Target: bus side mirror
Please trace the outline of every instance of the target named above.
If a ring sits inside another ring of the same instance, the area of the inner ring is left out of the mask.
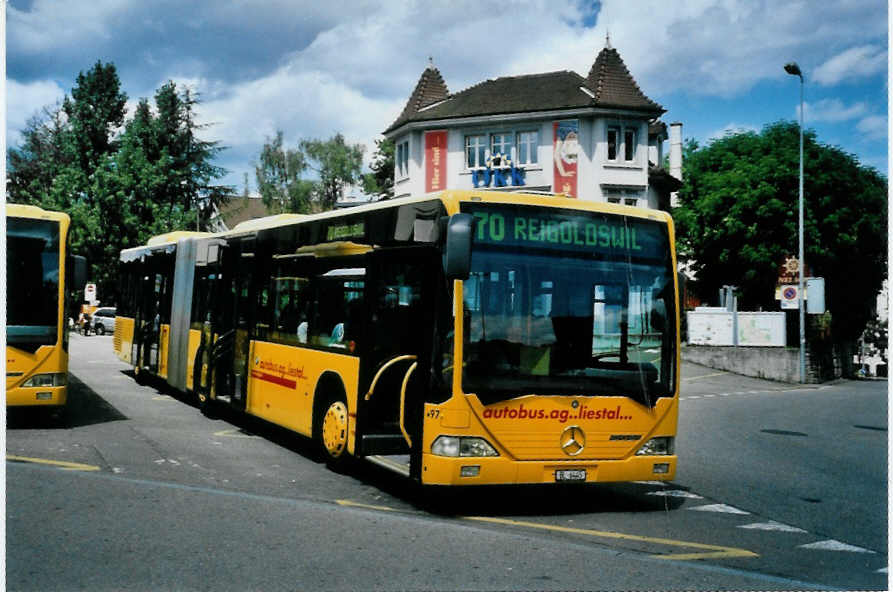
[[[87,264],[85,256],[75,255],[69,255],[66,264],[69,274],[69,290],[78,291],[83,291],[87,281]]]
[[[446,277],[450,280],[465,280],[470,276],[471,256],[471,248],[476,220],[472,214],[459,213],[450,217],[447,224],[443,260],[443,264]]]

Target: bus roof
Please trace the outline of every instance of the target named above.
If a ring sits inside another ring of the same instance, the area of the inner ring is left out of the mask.
[[[67,213],[55,211],[46,210],[37,206],[20,204],[8,204],[6,206],[6,216],[25,218],[40,219],[70,222],[70,218]]]
[[[571,198],[563,194],[552,194],[540,192],[508,191],[497,191],[485,189],[449,190],[417,196],[387,199],[351,207],[312,214],[280,214],[248,220],[238,224],[231,230],[215,233],[176,231],[153,237],[145,245],[122,250],[121,254],[164,245],[174,245],[180,238],[236,237],[242,235],[250,235],[262,230],[358,214],[437,200],[442,202],[447,213],[451,215],[460,211],[460,203],[469,201],[493,203],[530,205],[608,213],[672,223],[672,217],[665,211]]]
[[[174,231],[165,234],[154,236],[148,240],[146,246],[156,246],[175,243],[182,238],[196,238],[210,236],[212,233],[192,231]]]

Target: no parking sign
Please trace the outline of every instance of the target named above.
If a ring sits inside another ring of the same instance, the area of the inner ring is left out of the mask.
[[[781,285],[781,309],[799,309],[799,287],[796,285]]]

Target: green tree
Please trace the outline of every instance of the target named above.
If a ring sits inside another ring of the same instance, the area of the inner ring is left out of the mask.
[[[46,106],[29,119],[22,133],[22,141],[20,147],[11,147],[7,153],[8,171],[7,198],[10,202],[37,205],[43,204],[51,191],[56,176],[62,169],[71,164],[68,158],[71,152],[67,149],[65,143],[67,139],[65,119],[60,106]]]
[[[69,146],[74,150],[75,161],[83,172],[88,174],[101,164],[103,158],[116,150],[116,144],[112,134],[124,123],[126,95],[120,88],[120,82],[114,64],[97,61],[93,68],[86,73],[80,71],[70,97],[65,97],[62,108],[68,117],[70,138]]]
[[[332,209],[338,199],[342,197],[345,186],[356,183],[361,180],[362,157],[365,147],[360,144],[350,145],[346,144],[343,136],[339,133],[328,140],[303,140],[300,144],[300,149],[305,156],[308,168],[316,172],[318,177],[316,196],[324,210]]]
[[[363,188],[365,193],[385,198],[393,197],[394,193],[393,187],[395,159],[395,143],[391,140],[384,138],[375,141],[376,147],[370,167],[371,173],[363,174]]]
[[[725,136],[702,148],[691,142],[685,147],[684,184],[679,193],[680,206],[674,210],[680,256],[691,261],[702,294],[709,297],[725,284],[738,285],[741,309],[778,309],[774,294],[779,266],[785,255],[797,254],[798,229],[799,131],[797,123],[779,122],[768,125],[759,133],[748,132]],[[886,268],[887,180],[873,168],[861,166],[857,159],[839,148],[819,143],[813,130],[804,134],[804,194],[805,212],[804,235],[806,264],[814,276],[826,278],[827,303],[832,314],[832,335],[837,342],[855,343],[870,317]]]
[[[254,165],[258,190],[265,205],[271,211],[275,212],[308,213],[314,188],[313,183],[301,178],[307,167],[304,155],[300,150],[283,148],[283,131],[277,131],[275,139],[265,141],[258,160]]]
[[[223,148],[216,142],[199,139],[199,132],[206,127],[196,123],[195,109],[199,101],[188,89],[180,90],[170,81],[156,92],[155,115],[147,99],[140,99],[132,118],[124,123],[126,94],[122,92],[114,65],[98,62],[91,70],[78,76],[70,97],[66,96],[59,108],[47,107],[31,119],[22,134],[22,144],[7,151],[9,200],[67,212],[71,218],[71,251],[88,257],[91,279],[99,285],[100,299],[111,304],[116,301],[119,250],[144,243],[151,236],[175,230],[205,227],[215,204],[233,188],[213,183],[227,172],[212,162]]]
[[[227,172],[213,163],[214,158],[224,149],[217,141],[201,140],[197,133],[209,126],[196,123],[194,111],[199,101],[189,89],[178,90],[174,82],[169,81],[156,92],[155,101],[158,114],[155,126],[158,140],[159,164],[167,173],[161,186],[159,198],[167,203],[167,219],[171,227],[178,222],[176,211],[191,212],[197,219],[197,226],[205,228],[215,205],[219,205],[223,197],[234,193],[234,187],[213,184]]]

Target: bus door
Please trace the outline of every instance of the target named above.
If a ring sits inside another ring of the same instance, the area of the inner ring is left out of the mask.
[[[172,257],[167,254],[154,254],[147,257],[141,267],[139,300],[135,316],[135,333],[133,347],[133,358],[135,367],[148,370],[152,374],[159,374],[161,363],[162,328],[170,323],[170,302],[172,286]]]
[[[405,429],[415,449],[420,447],[422,416],[430,365],[435,322],[436,298],[435,282],[437,275],[431,270],[441,270],[440,262],[433,250],[400,249],[389,252],[378,252],[370,257],[369,298],[369,348],[364,348],[361,383],[361,411],[358,415],[358,430],[363,454],[405,454],[411,451],[403,433]],[[403,401],[403,414],[401,419],[401,397]]]
[[[217,297],[212,303],[212,332],[218,337],[211,348],[211,367],[214,383],[215,398],[244,410],[247,397],[247,379],[250,338],[250,321],[253,315],[251,294],[255,263],[254,240],[233,241],[224,248],[217,284]]]

